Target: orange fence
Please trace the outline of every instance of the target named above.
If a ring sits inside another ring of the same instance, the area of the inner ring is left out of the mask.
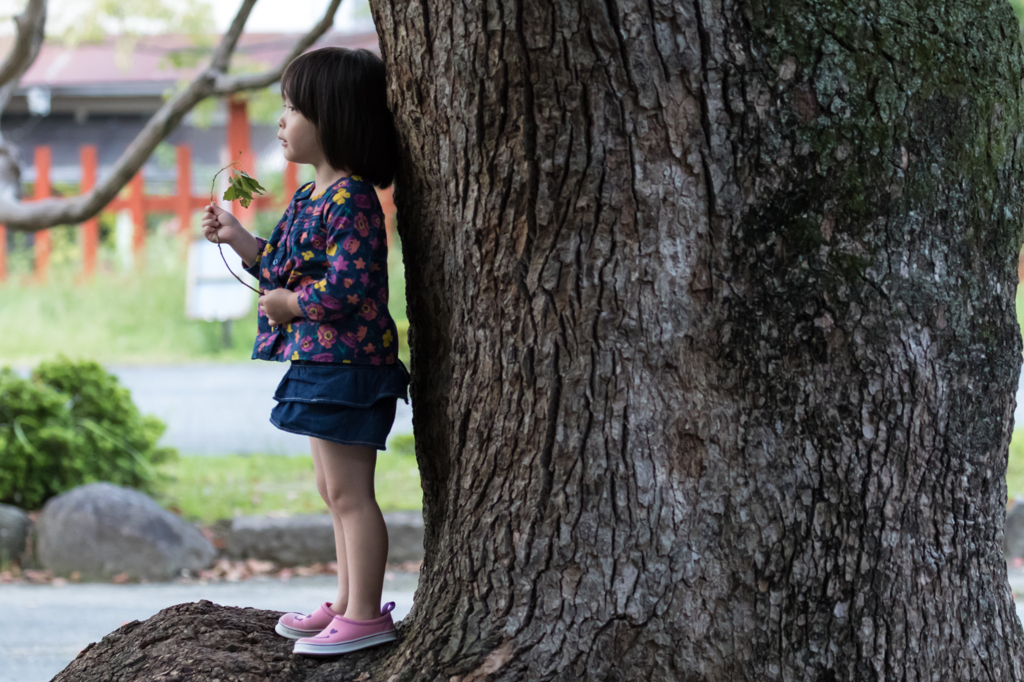
[[[209,195],[191,195],[191,149],[186,145],[177,145],[176,150],[177,164],[176,193],[172,195],[145,195],[142,171],[136,173],[120,196],[111,201],[103,210],[110,211],[130,210],[133,224],[133,248],[136,258],[136,263],[140,263],[145,246],[146,216],[151,213],[175,213],[178,219],[180,233],[185,234],[190,228],[192,211],[203,209],[209,202]],[[232,214],[243,220],[257,211],[282,208],[298,188],[297,166],[289,162],[284,170],[284,197],[256,196],[248,209],[243,209],[238,201],[233,202]],[[52,155],[49,146],[40,146],[35,149],[34,159],[36,178],[33,194],[27,201],[41,200],[52,196],[50,177]],[[87,278],[95,274],[99,235],[99,219],[95,217],[82,223],[80,232],[82,241],[83,273]],[[83,145],[80,149],[80,192],[84,193],[95,187],[97,172],[97,148],[93,145]],[[49,229],[35,232],[34,249],[36,279],[45,282],[49,267],[51,244]],[[7,279],[7,230],[0,224],[0,283]],[[252,173],[253,155],[247,151],[242,153],[239,165],[248,172]],[[247,126],[244,130],[245,139],[233,140],[243,151],[248,149]]]

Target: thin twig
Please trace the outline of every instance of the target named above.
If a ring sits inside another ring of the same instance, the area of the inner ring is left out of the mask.
[[[214,235],[219,252],[224,263],[229,272],[242,284],[259,295],[263,295],[263,292],[250,286],[239,277],[230,267],[223,252],[218,232],[215,230]],[[237,165],[238,161],[232,161],[231,163],[217,171],[211,184],[210,201],[211,205],[215,200],[215,184],[217,176],[222,172],[227,169]]]

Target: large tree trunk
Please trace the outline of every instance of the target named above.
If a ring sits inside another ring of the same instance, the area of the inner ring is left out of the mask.
[[[396,645],[378,651],[371,680],[485,680],[1020,680],[1023,633],[1013,608],[1001,552],[1006,459],[1021,346],[1013,304],[1022,222],[1022,63],[1016,23],[1004,0],[852,2],[848,0],[494,1],[483,3],[370,0],[391,80],[390,97],[408,152],[396,195],[407,268],[417,449],[424,485],[427,555],[415,604]],[[352,678],[369,655],[325,663],[316,679]]]
[[[408,280],[417,453],[424,479],[427,558],[407,637],[393,666],[400,679],[536,679],[713,680],[1020,679],[1022,632],[1011,601],[1001,552],[1006,456],[1022,348],[1013,305],[1022,224],[1021,57],[1017,24],[1006,1],[888,2],[750,0],[435,3],[371,0],[391,81],[390,98],[409,154],[397,195]]]

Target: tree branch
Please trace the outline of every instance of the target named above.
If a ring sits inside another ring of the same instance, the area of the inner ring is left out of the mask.
[[[226,72],[229,66],[231,57],[251,11],[257,0],[244,0],[229,28],[211,57],[209,68],[219,72]]]
[[[9,81],[19,79],[24,72],[34,61],[42,44],[47,11],[47,0],[29,0],[23,13],[13,18],[17,28],[15,44],[0,66],[0,84],[5,84]]]
[[[4,110],[10,98],[18,86],[21,78],[37,57],[43,43],[47,11],[47,0],[29,0],[23,13],[13,19],[16,25],[16,37],[14,45],[0,66],[0,111]]]
[[[258,74],[244,74],[232,76],[222,75],[217,77],[214,88],[217,95],[225,95],[240,91],[264,88],[279,80],[288,64],[312,45],[332,26],[335,13],[343,0],[332,0],[321,19],[305,36],[295,43],[291,52],[274,68]]]
[[[73,197],[48,199],[32,202],[11,202],[0,199],[0,222],[13,230],[33,232],[57,225],[79,223],[94,216],[107,205],[142,166],[159,143],[169,135],[192,108],[206,97],[233,93],[265,87],[279,78],[288,62],[315,42],[330,27],[341,0],[333,0],[320,21],[298,41],[292,51],[276,68],[261,74],[228,78],[225,73],[246,21],[256,0],[245,0],[212,56],[209,66],[192,80],[187,87],[162,105],[119,158],[108,176],[87,193]]]

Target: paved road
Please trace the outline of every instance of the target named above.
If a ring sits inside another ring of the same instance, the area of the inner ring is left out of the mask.
[[[109,368],[130,390],[143,412],[154,414],[164,420],[168,427],[161,443],[176,447],[184,454],[208,455],[259,452],[274,454],[309,454],[308,438],[279,431],[269,423],[269,412],[275,404],[271,396],[289,364],[253,361],[239,364],[203,364],[164,366],[113,366]],[[412,406],[399,400],[392,435],[412,433]],[[1024,426],[1024,371],[1017,392],[1015,423]]]
[[[280,431],[269,422],[269,414],[275,403],[272,396],[289,363],[252,362],[235,364],[204,364],[161,366],[114,366],[108,367],[132,393],[133,398],[143,412],[156,415],[168,425],[161,443],[178,448],[183,455],[211,455],[240,453],[309,454],[309,438]],[[412,433],[412,405],[399,400],[392,435]]]
[[[46,682],[68,665],[82,649],[127,622],[146,619],[168,606],[205,599],[227,606],[253,607],[278,611],[307,611],[333,596],[337,580],[329,575],[309,578],[294,578],[287,582],[272,579],[202,585],[173,583],[137,585],[90,584],[55,586],[0,585],[0,600],[3,616],[0,620],[0,682]],[[417,580],[416,575],[388,573],[381,602],[396,601],[393,618],[398,621],[409,613]]]
[[[132,392],[133,397],[142,411],[160,417],[168,426],[160,444],[172,445],[185,455],[208,455],[261,452],[271,454],[309,454],[308,438],[279,431],[269,423],[269,414],[274,404],[272,395],[288,364],[252,361],[233,364],[197,364],[158,366],[108,366]],[[412,434],[412,406],[399,400],[392,435]],[[1024,425],[1024,372],[1022,372],[1016,397],[1015,424]],[[27,368],[19,368],[20,373],[28,374]]]

